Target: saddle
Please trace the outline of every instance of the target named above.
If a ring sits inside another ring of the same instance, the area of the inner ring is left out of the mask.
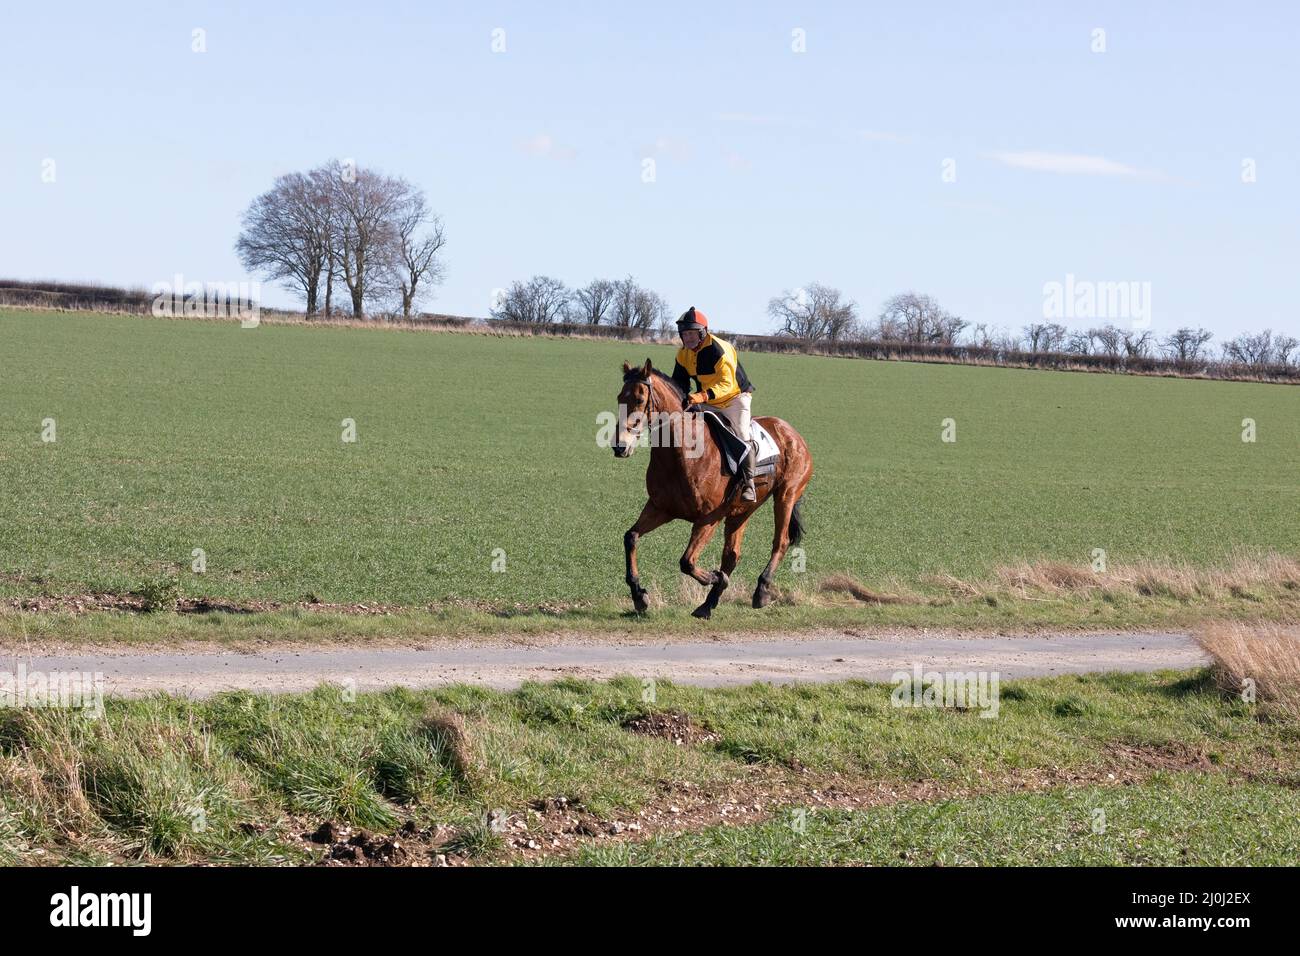
[[[726,419],[711,409],[705,408],[696,412],[705,418],[711,434],[721,453],[722,473],[728,475],[737,475],[740,465],[751,452],[750,443],[741,439],[730,427]],[[751,419],[751,440],[758,445],[758,452],[754,465],[754,478],[774,474],[780,454],[779,447],[771,436],[755,419]]]

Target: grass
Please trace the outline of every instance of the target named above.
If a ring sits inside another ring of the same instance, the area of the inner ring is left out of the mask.
[[[109,699],[98,721],[64,710],[0,710],[0,862],[189,862],[301,864],[319,853],[293,836],[331,820],[391,834],[405,821],[445,829],[441,850],[489,863],[519,859],[503,834],[487,824],[490,812],[527,821],[526,836],[544,839],[546,821],[529,807],[560,795],[597,821],[632,819],[695,795],[697,811],[709,812],[731,792],[749,793],[776,811],[775,823],[733,833],[703,829],[689,837],[664,836],[636,849],[592,850],[600,841],[577,841],[577,859],[603,862],[758,861],[888,860],[899,841],[947,862],[1163,862],[1183,846],[1194,848],[1189,862],[1297,861],[1295,813],[1300,774],[1300,727],[1219,690],[1208,671],[1019,680],[1003,683],[998,718],[939,708],[893,708],[890,685],[861,683],[697,689],[660,682],[648,703],[639,679],[528,684],[508,694],[470,686],[352,695],[330,686],[302,695],[226,694],[200,701],[164,696],[138,700]],[[688,746],[623,729],[628,720],[656,711],[680,713],[717,736]],[[817,809],[812,793],[872,788],[898,793],[895,800],[847,816]],[[1115,827],[1112,842],[1080,843],[1077,827],[1099,805]],[[809,839],[791,842],[781,830],[783,813],[810,806]],[[1035,780],[1052,786],[1023,792]]]
[[[528,627],[603,629],[626,626],[621,537],[643,504],[644,452],[623,463],[595,444],[596,414],[613,406],[623,358],[672,363],[669,347],[572,340],[276,326],[245,330],[232,323],[0,311],[0,483],[0,599],[87,593],[134,594],[163,609],[178,595],[246,602],[379,602],[413,610],[400,620],[411,634],[438,629],[441,614],[468,631]],[[816,582],[841,574],[876,593],[898,588],[925,594],[936,578],[997,584],[1000,568],[1057,561],[1087,570],[1094,549],[1105,549],[1111,565],[1223,568],[1244,555],[1299,555],[1300,390],[1256,384],[757,354],[744,359],[758,387],[758,412],[785,417],[806,435],[818,468],[807,498],[806,573],[783,567],[777,579],[789,595],[818,594]],[[1295,606],[1258,596],[1138,595],[1115,613],[1098,592],[1039,607],[1005,583],[1002,608],[902,607],[808,606],[783,612],[796,626],[843,621],[998,626],[1021,616],[1069,626],[1175,620],[1206,614],[1295,617]],[[49,625],[60,636],[100,632],[120,640],[155,629],[218,637],[245,625],[266,634],[365,632],[367,627],[286,614],[275,620],[147,623],[88,622],[89,614]],[[640,565],[672,629],[689,627],[677,566],[687,529],[671,525],[643,539]],[[735,593],[751,584],[769,549],[772,511],[764,508],[751,527]],[[773,617],[732,609],[724,615],[738,627],[769,627]],[[0,626],[11,637],[30,624],[5,613]],[[957,420],[957,443],[939,440],[944,418]],[[356,421],[357,443],[341,442],[343,419]],[[1256,420],[1257,442],[1241,442],[1245,417]],[[43,420],[55,421],[57,442],[41,442]],[[206,572],[191,571],[194,549],[205,552]],[[703,563],[716,565],[721,542],[715,539]]]
[[[1191,774],[1168,774],[1131,788],[1086,787],[1028,794],[997,794],[961,801],[898,804],[865,811],[810,811],[799,817],[789,812],[758,826],[714,826],[702,831],[655,838],[643,843],[588,847],[561,862],[591,866],[752,866],[868,865],[873,866],[1035,865],[1078,866],[1294,866],[1300,858],[1300,792]]]

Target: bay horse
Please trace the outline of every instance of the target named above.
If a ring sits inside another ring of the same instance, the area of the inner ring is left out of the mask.
[[[740,482],[723,472],[721,452],[700,415],[682,411],[685,394],[671,378],[654,368],[648,358],[642,368],[623,363],[623,385],[618,397],[621,415],[613,448],[616,458],[629,458],[646,429],[651,429],[651,451],[646,477],[648,499],[635,524],[624,535],[626,579],[637,614],[645,614],[649,604],[638,575],[636,549],[639,538],[673,519],[691,522],[692,534],[679,564],[682,573],[711,588],[704,602],[691,613],[706,620],[717,606],[740,557],[742,540],[748,520],[769,496],[774,500],[775,529],[770,559],[759,580],[751,602],[754,608],[766,607],[772,600],[771,579],[790,545],[799,545],[805,531],[799,503],[813,472],[811,455],[803,438],[784,420],[774,417],[757,418],[779,446],[780,454],[774,473],[755,480],[756,501],[746,502],[739,496]],[[719,522],[724,522],[725,541],[720,570],[704,572],[695,562],[714,534]],[[679,427],[678,435],[664,435],[671,424]],[[684,439],[692,427],[693,442]]]

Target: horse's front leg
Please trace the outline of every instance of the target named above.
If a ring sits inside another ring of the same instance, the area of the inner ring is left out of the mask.
[[[716,519],[712,521],[703,521],[693,524],[691,536],[686,549],[680,560],[680,569],[682,573],[691,577],[699,583],[716,588],[720,580],[721,572],[708,572],[697,567],[696,562],[699,555],[711,539],[719,523]],[[692,613],[695,617],[706,618],[710,616],[712,608],[707,600]]]
[[[715,573],[713,582],[705,601],[693,612],[693,616],[703,619],[710,618],[712,612],[718,605],[722,595],[730,583],[730,576],[734,571],[738,562],[746,524],[749,514],[741,516],[731,516],[726,519],[725,528],[725,540],[721,568]]]
[[[624,539],[626,571],[626,582],[630,589],[635,610],[639,614],[644,614],[648,607],[647,592],[640,583],[637,569],[636,548],[639,537],[646,534],[670,520],[670,516],[661,511],[648,501],[636,522],[625,534]]]

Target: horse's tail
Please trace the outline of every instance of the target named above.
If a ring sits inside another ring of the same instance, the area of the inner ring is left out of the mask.
[[[801,544],[807,529],[802,516],[802,494],[792,508],[789,524],[789,540],[791,546],[797,546]]]

